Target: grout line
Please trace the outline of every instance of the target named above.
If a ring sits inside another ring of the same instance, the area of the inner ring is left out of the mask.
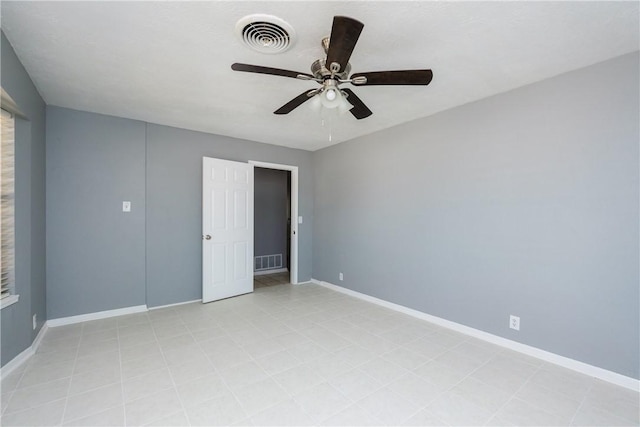
[[[149,317],[149,323],[159,349],[165,364],[165,368],[167,371],[173,385],[173,388],[177,396],[182,409],[183,413],[185,417],[191,426],[191,422],[185,407],[176,384],[170,369],[166,358],[165,353],[161,345],[159,340],[152,320]],[[184,320],[178,315],[178,316],[184,326]],[[160,420],[162,418],[158,418],[158,419],[150,421],[152,422]]]
[[[64,408],[60,422],[61,425],[64,424],[68,406],[69,394],[73,380],[73,377],[75,370],[78,358],[80,348],[82,343],[82,339],[84,326],[84,321],[80,328],[80,338],[73,363],[73,367],[71,371],[70,379],[65,398],[65,403]]]

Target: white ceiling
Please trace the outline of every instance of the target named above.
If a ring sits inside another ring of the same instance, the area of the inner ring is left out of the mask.
[[[47,104],[123,117],[308,150],[314,150],[438,112],[639,49],[639,2],[476,2],[378,1],[246,2],[22,2],[2,1],[2,28]],[[323,55],[319,40],[329,35],[333,15],[347,15],[366,24],[351,59],[353,72],[421,68],[431,68],[435,74],[432,83],[425,87],[377,86],[352,88],[375,114],[359,122],[349,114],[334,118],[322,127],[320,115],[305,104],[288,115],[275,115],[271,112],[307,89],[316,88],[316,83],[281,77],[231,71],[230,64],[240,62],[307,72],[312,62]],[[244,46],[233,32],[238,19],[255,12],[275,15],[290,23],[298,34],[296,43],[288,52],[272,55],[255,52]]]

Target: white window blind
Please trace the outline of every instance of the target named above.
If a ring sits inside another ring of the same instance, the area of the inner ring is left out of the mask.
[[[1,116],[0,178],[0,259],[1,293],[0,299],[4,299],[14,293],[15,279],[15,270],[14,255],[15,249],[14,202],[15,198],[14,181],[14,166],[15,162],[14,151],[14,117],[9,113],[1,109]]]

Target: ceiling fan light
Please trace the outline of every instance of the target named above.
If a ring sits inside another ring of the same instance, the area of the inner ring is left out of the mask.
[[[337,108],[340,104],[343,98],[339,91],[332,88],[330,88],[323,91],[321,95],[321,100],[322,104],[325,108],[330,109]]]
[[[318,95],[313,96],[309,103],[310,108],[314,111],[320,111],[322,107],[321,95],[317,94]]]

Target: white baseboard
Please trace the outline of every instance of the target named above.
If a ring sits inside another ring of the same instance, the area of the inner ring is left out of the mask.
[[[31,346],[33,348],[34,352],[37,352],[37,350],[43,339],[49,327],[48,322],[45,322],[38,333]]]
[[[49,327],[54,327],[68,325],[87,321],[96,320],[119,316],[129,314],[139,313],[148,311],[147,305],[140,305],[138,306],[134,306],[111,310],[66,317],[48,320],[47,323]]]
[[[495,335],[451,321],[400,305],[393,303],[332,284],[328,282],[311,279],[312,283],[391,309],[438,325],[497,345],[553,364],[627,388],[636,391],[640,391],[640,380],[629,377],[598,367],[524,344]]]
[[[201,299],[197,299],[195,300],[187,301],[176,303],[158,306],[150,307],[147,309],[150,311],[157,310],[159,309],[172,307],[179,306],[192,303],[200,302],[203,300]]]
[[[4,379],[6,377],[14,371],[24,363],[32,356],[36,353],[31,345],[23,351],[8,362],[1,368],[0,373],[0,379]]]
[[[35,354],[42,340],[48,329],[47,323],[45,323],[41,328],[36,337],[31,345],[3,366],[0,370],[0,379],[3,379],[14,371],[24,363],[32,356]]]
[[[286,268],[281,268],[277,269],[273,269],[265,270],[254,271],[253,275],[256,276],[273,274],[280,273],[288,272],[290,271]]]

